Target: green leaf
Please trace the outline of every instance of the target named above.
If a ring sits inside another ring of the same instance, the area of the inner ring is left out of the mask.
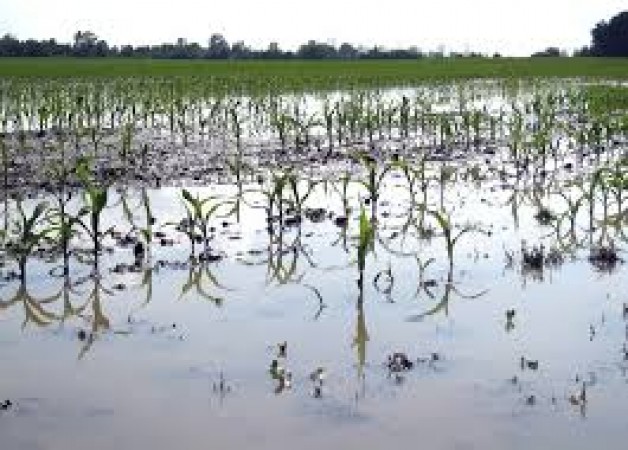
[[[185,200],[190,204],[194,204],[196,199],[194,198],[190,192],[186,189],[182,189],[182,195]]]
[[[108,196],[108,193],[106,189],[97,191],[94,196],[93,213],[99,215],[102,211],[106,205]]]

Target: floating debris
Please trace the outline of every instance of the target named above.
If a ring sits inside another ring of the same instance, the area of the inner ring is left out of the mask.
[[[281,358],[286,358],[287,356],[287,341],[283,341],[285,342],[280,343],[277,345],[278,351],[278,357]]]
[[[313,397],[316,398],[321,398],[322,396],[322,386],[314,386],[313,393]]]
[[[295,227],[300,225],[302,221],[301,217],[299,216],[294,216],[290,217],[286,217],[284,220],[284,225],[287,227]]]
[[[576,406],[580,406],[582,407],[586,405],[587,401],[587,391],[586,384],[584,381],[581,386],[580,392],[577,394],[571,394],[569,398],[569,402],[573,405]]]
[[[414,363],[410,360],[406,354],[401,352],[396,352],[388,356],[386,365],[391,373],[397,373],[406,371],[410,370],[414,367]]]
[[[441,360],[442,356],[438,353],[434,352],[427,357],[420,357],[416,359],[417,363],[424,364],[429,364],[431,365]]]
[[[141,261],[144,259],[146,251],[144,244],[140,241],[137,241],[134,246],[133,251],[134,257],[136,261]]]
[[[306,218],[312,222],[314,223],[318,223],[323,222],[326,218],[326,210],[322,208],[307,208],[304,213]]]
[[[201,252],[198,256],[199,261],[202,262],[211,263],[218,262],[224,259],[224,256],[222,255],[211,252],[212,251],[208,249],[208,250]]]
[[[530,370],[537,371],[539,367],[539,361],[537,360],[529,360],[522,356],[520,359],[520,364],[521,370],[529,369]]]
[[[347,217],[343,216],[339,216],[334,219],[334,223],[337,227],[342,228],[346,228],[348,224],[348,220]]]
[[[12,408],[13,404],[12,400],[6,399],[4,402],[0,403],[0,410],[7,410],[11,408]]]
[[[279,372],[279,368],[280,368],[278,360],[274,359],[271,362],[269,372],[270,372],[272,376],[277,376],[275,375]]]
[[[318,383],[322,384],[327,375],[326,374],[326,370],[322,367],[318,367],[317,369],[312,372],[309,376],[310,380],[316,383]]]
[[[231,387],[227,385],[223,372],[220,372],[219,376],[219,380],[217,383],[213,383],[212,388],[215,393],[223,394],[231,392]]]
[[[542,244],[538,247],[534,247],[530,249],[526,248],[524,243],[522,246],[522,264],[524,269],[529,270],[535,270],[539,271],[543,269],[545,260],[544,253],[544,245]]]
[[[541,206],[537,212],[534,216],[535,219],[542,225],[548,225],[552,223],[556,218],[556,217],[549,209],[542,206]]]
[[[514,320],[516,313],[517,312],[513,309],[508,309],[506,312],[506,323],[505,328],[507,332],[509,332],[513,330],[515,326],[514,324]]]
[[[286,371],[283,375],[277,378],[277,385],[275,389],[275,394],[279,394],[287,390],[290,390],[292,386],[292,373],[288,371]]]
[[[77,334],[78,339],[81,341],[85,341],[87,338],[87,334],[85,330],[81,329],[80,329]]]
[[[312,394],[314,398],[322,398],[322,393],[323,383],[326,377],[326,370],[322,367],[318,367],[309,375],[309,379],[313,382],[313,389]]]
[[[616,249],[613,240],[607,246],[601,245],[591,248],[589,256],[589,262],[598,270],[604,272],[611,272],[615,269],[617,265],[624,261],[620,258],[619,258],[617,249]]]

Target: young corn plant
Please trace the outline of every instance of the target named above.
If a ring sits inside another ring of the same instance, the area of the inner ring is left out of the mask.
[[[141,247],[142,251],[140,251],[139,255],[145,254],[150,260],[151,250],[151,245],[153,234],[153,230],[156,220],[153,214],[147,187],[142,187],[140,190],[139,202],[137,208],[144,210],[144,225],[138,224],[127,196],[127,191],[124,189],[120,191],[120,202],[125,216],[132,228],[132,232],[137,232],[143,241],[138,243]]]
[[[391,169],[398,169],[402,172],[406,182],[411,204],[414,203],[416,198],[416,193],[417,185],[421,190],[425,191],[425,159],[422,157],[417,169],[409,162],[403,159],[396,161],[391,164]]]
[[[0,139],[0,156],[2,167],[2,184],[5,201],[8,197],[9,187],[9,154],[7,146],[4,139]]]
[[[617,208],[617,212],[614,218],[616,223],[619,225],[623,222],[624,217],[626,213],[623,211],[625,190],[628,190],[628,162],[624,161],[620,161],[614,165],[614,167],[608,169],[607,172],[606,180],[610,189],[614,195]]]
[[[294,130],[295,130],[296,136],[295,140],[296,144],[296,149],[299,150],[303,147],[307,149],[310,145],[310,130],[323,125],[323,124],[316,116],[312,115],[309,117],[305,117],[300,120],[297,118],[291,119],[291,123]]]
[[[145,243],[147,255],[150,259],[151,251],[151,243],[153,235],[153,227],[156,221],[152,211],[150,200],[147,189],[144,186],[141,190],[141,202],[143,206],[144,210],[145,218],[145,226],[139,229],[140,234],[143,238]]]
[[[56,206],[52,208],[50,220],[51,228],[56,234],[58,244],[62,253],[63,263],[62,267],[64,276],[69,274],[70,246],[70,241],[76,234],[75,226],[77,218],[68,212],[68,204],[72,197],[72,193],[68,190],[69,172],[66,166],[66,160],[65,143],[61,141],[59,144],[60,155],[59,166],[52,169],[51,174],[57,185],[55,194],[56,200]]]
[[[283,226],[284,220],[285,207],[287,202],[286,194],[285,192],[291,183],[290,181],[293,176],[290,170],[284,172],[272,173],[271,175],[272,181],[269,187],[263,191],[267,201],[267,218],[271,232],[275,211],[277,216],[280,226]]]
[[[382,185],[384,179],[393,166],[387,165],[378,170],[378,166],[376,161],[365,156],[361,157],[368,170],[366,179],[358,182],[367,189],[371,206],[372,217],[376,218],[377,206]]]
[[[359,233],[358,237],[357,260],[358,270],[359,272],[358,285],[361,291],[363,289],[364,279],[364,271],[366,267],[366,258],[370,252],[374,251],[375,229],[372,220],[368,217],[364,208],[362,206],[359,219]],[[362,296],[360,296],[360,301],[363,301]]]
[[[290,190],[292,206],[298,218],[300,218],[303,212],[305,203],[314,191],[315,187],[321,182],[310,179],[307,180],[307,184],[305,192],[301,192],[299,189],[299,181],[297,175],[290,171],[287,175],[287,184]]]
[[[4,206],[3,211],[3,217],[2,230],[0,230],[0,242],[2,242],[6,237],[8,231],[10,214],[9,207],[9,165],[7,147],[3,138],[0,142],[0,157],[2,157],[2,197],[2,202]]]
[[[435,219],[439,226],[443,234],[445,240],[448,259],[448,264],[449,268],[448,275],[448,281],[451,282],[453,276],[454,252],[456,245],[461,237],[466,234],[472,232],[479,232],[480,230],[472,226],[463,227],[457,234],[454,234],[451,218],[445,211],[437,211],[429,210],[426,212]]]
[[[8,255],[14,258],[18,264],[20,281],[24,282],[26,278],[26,265],[28,257],[32,254],[34,248],[46,240],[51,231],[47,225],[49,217],[48,204],[45,202],[38,203],[29,215],[25,210],[22,201],[18,199],[17,204],[17,216],[9,227],[6,245]]]
[[[445,201],[445,195],[447,183],[455,179],[456,175],[456,168],[452,166],[443,163],[440,168],[437,180],[439,184],[439,195],[440,207],[442,211],[444,209]]]
[[[108,190],[106,186],[99,186],[93,183],[90,177],[89,167],[87,159],[83,158],[77,162],[76,173],[78,177],[82,182],[84,186],[84,205],[79,211],[74,220],[88,235],[92,242],[93,262],[96,276],[98,274],[99,264],[99,257],[101,252],[103,235],[107,234],[101,231],[101,216],[103,211],[107,204],[108,196]]]
[[[289,117],[285,114],[281,113],[276,115],[272,120],[273,127],[277,131],[281,146],[281,150],[284,151],[287,149],[287,142],[289,130],[289,126],[290,122]]]
[[[186,189],[182,189],[182,196],[186,213],[186,226],[179,229],[187,235],[191,242],[192,248],[192,252],[191,256],[195,257],[195,243],[199,232],[205,249],[203,255],[209,256],[210,226],[210,221],[221,207],[230,203],[227,202],[216,202],[212,204],[217,198],[213,196],[202,198],[198,195],[194,196]]]
[[[70,243],[72,239],[77,233],[75,226],[77,223],[76,217],[70,214],[67,210],[67,200],[60,195],[57,199],[57,206],[51,210],[50,219],[50,230],[56,234],[56,238],[62,254],[63,262],[63,276],[68,275],[69,271],[70,251]]]

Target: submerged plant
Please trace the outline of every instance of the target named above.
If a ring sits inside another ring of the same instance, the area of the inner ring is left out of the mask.
[[[358,285],[363,286],[364,271],[366,266],[366,259],[369,252],[374,251],[374,247],[375,229],[371,219],[369,219],[364,208],[362,206],[359,219],[359,229],[357,255],[357,261],[359,274]]]
[[[210,231],[210,221],[216,213],[227,202],[218,202],[211,204],[218,198],[213,196],[202,198],[198,195],[194,196],[186,189],[182,189],[182,196],[186,213],[186,219],[179,225],[178,229],[187,235],[192,245],[192,256],[194,256],[194,245],[200,238],[204,246],[204,257],[210,257],[209,251]]]
[[[368,200],[371,205],[373,219],[377,210],[377,206],[382,185],[387,174],[393,167],[388,165],[378,170],[378,164],[374,159],[363,155],[362,160],[367,169],[367,176],[365,180],[361,180],[360,182],[367,190],[369,195]]]
[[[40,202],[35,206],[30,214],[26,212],[22,200],[17,200],[17,208],[18,217],[14,220],[12,225],[9,230],[6,245],[8,254],[17,260],[20,280],[24,281],[26,276],[26,265],[28,257],[32,254],[33,250],[46,239],[51,232],[51,228],[47,227],[48,213],[48,204],[45,202]]]
[[[451,278],[453,270],[454,260],[454,250],[460,238],[464,235],[471,232],[481,232],[481,230],[473,226],[468,226],[464,227],[454,235],[454,233],[451,218],[445,211],[435,211],[427,210],[428,214],[435,218],[443,234],[445,240],[449,266],[449,277]]]
[[[102,246],[102,239],[105,234],[101,230],[101,216],[107,204],[108,194],[108,189],[97,185],[92,182],[89,175],[88,160],[82,159],[77,162],[76,171],[77,175],[84,185],[84,205],[79,211],[75,220],[90,237],[92,241],[93,260],[96,274],[98,273],[99,257]],[[87,216],[88,220],[84,220]]]

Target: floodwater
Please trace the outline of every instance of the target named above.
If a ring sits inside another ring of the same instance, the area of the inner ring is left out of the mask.
[[[443,187],[433,182],[413,200],[401,170],[385,173],[375,206],[363,184],[367,173],[353,166],[345,196],[338,175],[324,181],[324,173],[303,171],[298,187],[303,195],[316,182],[303,208],[325,210],[313,221],[305,211],[300,223],[267,222],[265,188],[252,179],[239,188],[222,182],[189,190],[227,203],[224,213],[238,200],[239,212],[211,219],[211,262],[190,261],[190,241],[175,228],[185,213],[179,186],[147,189],[156,223],[150,255],[134,267],[133,247],[107,236],[96,275],[89,259],[90,240],[76,237],[68,276],[61,275],[59,258],[30,257],[24,283],[11,274],[17,264],[3,256],[0,272],[0,402],[11,401],[0,410],[0,446],[3,450],[146,449],[209,449],[343,448],[524,449],[624,449],[628,435],[628,272],[624,264],[625,226],[602,225],[602,207],[597,203],[591,232],[586,201],[569,222],[567,201],[553,189],[540,195],[559,220],[545,225],[538,221],[531,180],[504,180],[479,158],[483,179],[458,178]],[[120,200],[123,195],[137,224],[145,220],[139,187],[111,188],[102,230],[112,227],[123,235],[132,232]],[[360,278],[357,249],[361,208],[375,226],[374,242]],[[457,237],[451,268],[444,238],[436,220],[415,203],[417,198],[431,210],[447,210]],[[607,265],[592,264],[590,247],[607,238],[619,252],[619,260]],[[547,257],[541,270],[525,265],[522,244],[528,249],[543,244],[554,258]],[[561,191],[574,201],[580,190],[566,183],[588,173],[585,167],[577,173],[559,170],[556,179]],[[402,368],[388,362],[390,357],[413,364]],[[427,170],[439,171],[443,163],[432,162]],[[459,162],[460,175],[472,164]],[[336,218],[348,216],[346,227]],[[78,195],[71,206],[78,210]]]

